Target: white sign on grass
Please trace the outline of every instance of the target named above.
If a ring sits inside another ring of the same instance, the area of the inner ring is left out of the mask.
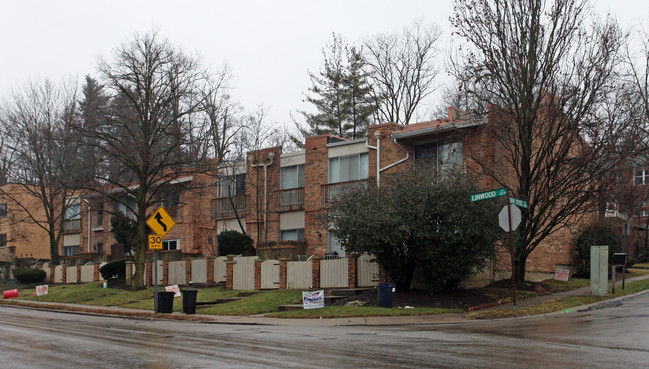
[[[176,284],[177,285],[166,286],[165,289],[168,292],[174,292],[174,298],[182,296],[178,285]]]
[[[318,290],[320,291],[302,292],[303,300],[303,308],[306,309],[324,308],[324,290]]]
[[[39,285],[41,286],[36,286],[36,295],[38,296],[47,295],[48,293],[48,285]]]

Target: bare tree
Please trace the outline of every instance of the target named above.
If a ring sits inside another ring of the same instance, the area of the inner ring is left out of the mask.
[[[376,114],[376,120],[382,122],[393,122],[401,124],[408,124],[414,118],[422,103],[437,87],[435,81],[439,71],[435,66],[436,43],[440,35],[439,29],[431,25],[425,25],[419,20],[409,28],[405,28],[401,34],[380,34],[376,35],[365,42],[365,58],[368,65],[370,83],[374,89],[373,97],[378,107]]]
[[[202,101],[198,96],[205,74],[196,58],[190,57],[166,40],[161,39],[156,32],[143,35],[136,35],[129,41],[117,47],[109,60],[99,59],[99,69],[112,99],[110,106],[110,118],[98,125],[96,130],[85,130],[85,135],[91,137],[102,154],[103,162],[117,167],[117,175],[106,169],[98,179],[108,189],[102,193],[112,200],[120,203],[132,213],[137,224],[137,233],[135,249],[135,272],[132,288],[137,289],[145,288],[143,279],[145,255],[147,247],[147,228],[146,224],[149,208],[159,203],[159,196],[166,185],[179,178],[202,170],[203,158],[186,155],[186,148],[191,145],[186,119],[198,109]]]
[[[606,98],[615,92],[620,62],[620,52],[626,37],[614,21],[586,23],[590,19],[585,0],[553,0],[548,3],[542,0],[456,0],[452,23],[458,36],[466,42],[452,71],[462,90],[470,99],[488,107],[488,132],[502,152],[502,157],[493,158],[497,163],[478,160],[483,174],[490,176],[498,183],[511,186],[515,195],[529,202],[529,209],[523,209],[523,218],[517,232],[513,266],[518,280],[524,279],[526,259],[542,241],[586,213],[592,212],[600,195],[608,188],[603,180],[614,167],[614,163],[620,160],[619,151],[613,149],[627,132],[624,121],[610,119],[606,106],[616,101]]]
[[[30,82],[21,90],[13,91],[9,99],[3,102],[1,115],[3,135],[3,155],[12,160],[13,165],[8,172],[8,181],[16,185],[3,187],[2,195],[10,199],[20,207],[33,223],[45,230],[49,234],[50,251],[52,263],[59,264],[59,245],[64,229],[66,214],[76,216],[68,211],[73,201],[78,177],[78,170],[84,161],[79,161],[79,144],[74,138],[74,126],[78,125],[77,89],[74,83],[56,85],[47,79],[43,82]],[[32,199],[37,199],[44,215],[34,207]]]

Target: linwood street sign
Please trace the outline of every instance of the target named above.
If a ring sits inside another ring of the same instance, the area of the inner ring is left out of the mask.
[[[146,223],[156,234],[163,237],[175,226],[175,222],[162,206],[157,211],[153,213]]]
[[[507,189],[505,188],[500,188],[502,189],[498,189],[480,193],[474,194],[471,195],[471,202],[474,202],[483,200],[490,199],[507,195]]]

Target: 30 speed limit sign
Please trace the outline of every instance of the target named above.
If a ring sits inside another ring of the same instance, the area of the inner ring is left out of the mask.
[[[163,248],[162,243],[162,236],[160,235],[149,235],[149,249],[154,250],[160,250]]]

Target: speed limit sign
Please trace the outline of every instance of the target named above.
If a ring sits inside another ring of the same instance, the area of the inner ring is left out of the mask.
[[[160,250],[163,248],[162,243],[162,237],[163,236],[155,234],[157,235],[149,235],[149,249],[154,250]]]

